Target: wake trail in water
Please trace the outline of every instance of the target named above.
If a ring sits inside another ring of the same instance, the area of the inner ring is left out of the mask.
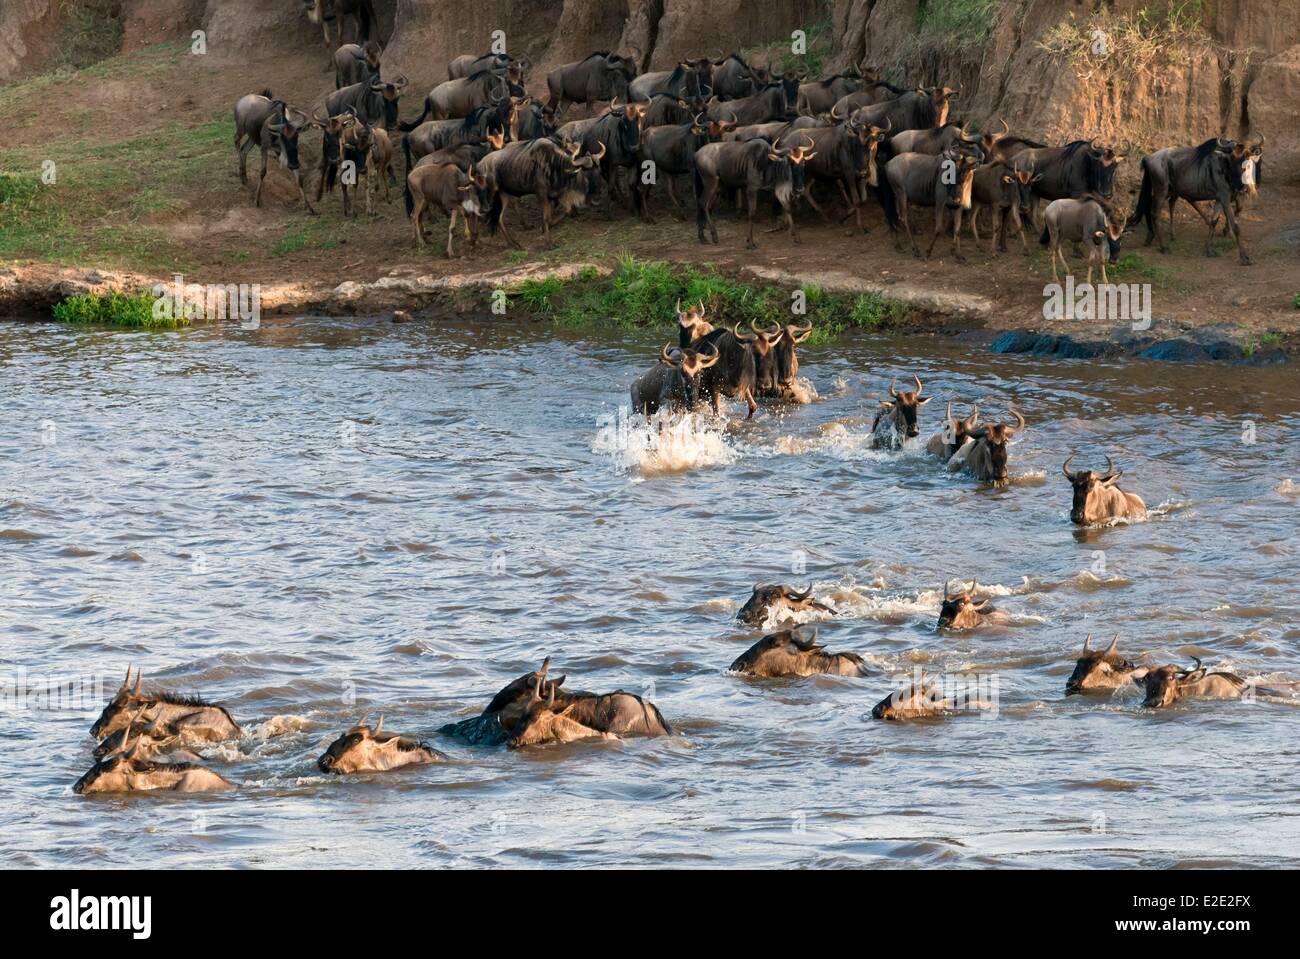
[[[638,415],[626,416],[621,409],[617,421],[600,427],[592,442],[591,452],[608,456],[618,472],[642,478],[671,474],[733,463],[740,457],[739,451],[731,445],[725,432],[726,421],[704,413],[668,414],[662,411],[647,420]]]

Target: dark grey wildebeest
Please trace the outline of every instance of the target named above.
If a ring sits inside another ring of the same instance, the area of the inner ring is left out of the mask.
[[[792,146],[800,142],[810,144],[814,154],[804,169],[809,181],[803,194],[810,204],[825,220],[830,219],[813,197],[814,182],[831,182],[836,183],[855,217],[858,232],[868,232],[861,219],[861,206],[866,198],[866,187],[876,187],[878,183],[876,158],[878,149],[889,130],[858,124],[853,118],[833,127],[795,128],[776,141],[779,146]]]
[[[855,72],[837,73],[822,79],[803,83],[799,85],[795,101],[796,113],[812,116],[830,112],[839,100],[863,89],[865,81],[861,75]]]
[[[753,68],[736,52],[711,61],[711,86],[714,96],[723,100],[739,99],[756,93],[767,81],[768,74],[764,71]]]
[[[747,198],[748,229],[746,248],[755,250],[754,225],[758,196],[761,191],[771,191],[781,207],[784,221],[794,243],[800,243],[792,213],[793,202],[804,190],[804,165],[813,155],[803,146],[780,150],[766,140],[756,139],[751,141],[711,143],[696,151],[695,182],[697,206],[697,230],[699,242],[705,243],[705,228],[709,230],[712,243],[718,243],[716,226],[711,218],[711,209],[721,186],[730,190],[745,189]]]
[[[1093,196],[1077,199],[1060,199],[1052,201],[1044,212],[1044,226],[1040,239],[1041,244],[1048,246],[1052,262],[1054,282],[1058,282],[1057,261],[1070,273],[1070,268],[1061,249],[1062,242],[1082,243],[1088,254],[1088,273],[1086,282],[1091,285],[1095,259],[1099,264],[1103,284],[1107,284],[1106,263],[1108,256],[1112,263],[1118,260],[1120,245],[1119,240],[1126,224],[1126,216]]]
[[[600,101],[627,101],[629,97],[629,86],[636,75],[636,58],[606,51],[598,51],[579,61],[559,66],[548,73],[547,78],[549,97],[548,105],[557,120],[562,117],[569,103],[584,103],[589,107]]]
[[[445,81],[431,90],[424,100],[422,112],[413,123],[418,125],[428,117],[436,120],[462,118],[484,106],[496,107],[509,101],[510,95],[509,83],[504,73],[484,70],[466,77]]]
[[[483,158],[478,168],[488,179],[493,201],[488,221],[494,234],[499,228],[511,246],[520,247],[506,228],[504,218],[509,201],[531,195],[538,197],[541,208],[544,243],[551,245],[550,229],[569,211],[585,204],[588,196],[589,176],[598,175],[598,166],[605,150],[603,144],[596,153],[581,155],[580,144],[560,145],[550,139],[513,142]],[[552,212],[556,210],[558,214],[553,220]]]
[[[693,342],[692,347],[697,350],[711,348],[719,354],[719,360],[701,375],[699,385],[701,402],[711,402],[715,415],[719,413],[721,397],[738,398],[745,402],[748,410],[746,418],[751,420],[756,409],[757,372],[754,345],[760,337],[754,332],[741,334],[738,323],[730,328],[714,329]]]
[[[613,105],[598,117],[572,121],[558,128],[557,135],[562,141],[578,143],[590,154],[603,145],[600,171],[605,187],[604,210],[606,216],[612,216],[612,199],[619,190],[616,178],[622,169],[631,169],[635,178],[644,116],[648,108],[646,103],[630,103],[622,105]],[[634,185],[631,190],[635,213],[643,214],[642,204],[644,196]]]
[[[373,126],[379,126],[391,131],[399,128],[398,119],[399,102],[403,91],[409,82],[403,74],[393,80],[387,82],[376,76],[367,81],[355,83],[337,90],[330,94],[325,101],[326,112],[331,116],[341,115],[351,109],[359,119]]]
[[[877,126],[889,125],[896,135],[908,130],[921,130],[947,126],[951,101],[959,96],[961,87],[938,86],[930,89],[919,89],[873,105],[861,107],[850,114],[859,122]],[[843,119],[846,115],[837,105],[831,114],[835,120]]]
[[[978,139],[970,135],[964,124],[948,123],[941,127],[905,130],[897,133],[890,138],[890,151],[892,156],[908,152],[936,155],[954,147],[959,147],[971,152],[978,148],[982,152]]]
[[[706,113],[710,120],[727,119],[734,121],[739,127],[789,119],[789,102],[785,85],[782,81],[773,81],[751,96],[724,101],[715,97],[707,102]]]
[[[902,224],[915,256],[921,255],[910,225],[910,210],[912,206],[933,207],[935,215],[934,233],[924,257],[929,258],[939,235],[943,232],[947,213],[953,216],[952,255],[960,262],[965,262],[960,250],[960,233],[962,212],[970,209],[972,188],[977,161],[971,154],[953,150],[937,156],[914,153],[906,153],[893,157],[885,166],[886,189],[879,192],[889,226],[894,233],[896,248],[901,249],[897,225]]]
[[[261,206],[262,193],[270,156],[274,154],[282,167],[292,173],[303,203],[309,215],[317,215],[304,190],[299,157],[299,133],[311,123],[307,115],[298,110],[288,107],[284,101],[273,99],[271,90],[267,89],[260,94],[250,94],[240,98],[234,108],[235,133],[234,142],[238,152],[241,183],[247,184],[246,162],[247,154],[257,145],[261,151],[261,167],[254,201],[256,206]]]
[[[1077,140],[1060,147],[1040,147],[1021,150],[1014,155],[1013,162],[1017,169],[1033,170],[1032,198],[1030,208],[1030,221],[1033,226],[1039,198],[1050,200],[1076,198],[1089,194],[1109,200],[1113,191],[1113,181],[1118,165],[1126,156],[1127,148],[1117,151],[1094,140]]]
[[[701,114],[681,125],[651,127],[642,131],[633,188],[641,192],[640,210],[643,218],[652,223],[655,219],[649,212],[646,200],[651,187],[663,178],[670,199],[675,210],[684,217],[685,212],[677,197],[674,183],[675,177],[693,174],[695,155],[699,148],[710,142],[718,142],[727,131],[729,124],[725,121],[708,121]],[[651,164],[652,177],[646,177],[647,164]]]
[[[357,22],[357,43],[369,40],[372,27],[375,22],[375,14],[372,0],[302,0],[305,13],[310,21],[321,26],[327,51],[334,51],[343,41],[345,19],[352,16]],[[335,36],[331,36],[331,26],[336,27]]]
[[[498,148],[503,144],[506,133],[506,126],[495,108],[482,107],[463,118],[426,121],[405,134],[402,142],[408,173],[415,161],[428,154],[465,143],[475,143],[496,139]]]
[[[712,94],[712,73],[710,60],[706,57],[695,59],[683,59],[671,70],[644,73],[636,77],[629,85],[628,94],[632,100],[645,101],[659,95],[666,95],[680,99],[692,100],[696,99],[707,100]]]
[[[454,58],[448,63],[448,79],[457,79],[467,77],[483,70],[492,70],[498,72],[508,73],[515,67],[515,75],[512,82],[523,82],[524,77],[532,65],[531,60],[526,54],[517,59],[505,53],[488,53],[480,56],[468,55],[461,55]]]
[[[373,78],[379,76],[381,71],[381,49],[375,41],[367,41],[364,45],[348,44],[339,47],[334,54],[334,64],[337,89],[357,83],[367,82]]]
[[[881,400],[873,421],[871,443],[872,448],[902,449],[906,440],[920,435],[917,419],[919,407],[928,403],[933,397],[922,397],[923,385],[915,373],[916,391],[897,391],[895,377],[889,387],[890,400]]]
[[[685,348],[668,343],[663,347],[657,365],[634,381],[630,388],[632,410],[649,418],[662,409],[670,413],[690,412],[699,402],[699,378],[701,373],[718,362],[721,356],[710,343],[698,350],[690,347]]]
[[[1008,227],[1013,227],[1019,234],[1023,251],[1027,256],[1029,251],[1021,217],[1022,211],[1028,212],[1032,180],[1031,170],[1015,169],[1009,162],[992,162],[978,167],[972,185],[972,205],[969,219],[971,232],[976,244],[980,241],[977,225],[980,210],[986,207],[990,210],[992,220],[989,247],[990,255],[1007,251],[1006,239]]]
[[[1196,205],[1198,201],[1213,200],[1226,218],[1227,225],[1235,238],[1241,264],[1249,266],[1250,260],[1241,238],[1239,224],[1232,208],[1233,194],[1247,189],[1243,179],[1244,164],[1261,143],[1239,143],[1214,137],[1195,147],[1167,148],[1154,152],[1143,159],[1141,188],[1132,223],[1145,221],[1147,228],[1146,246],[1158,239],[1161,252],[1168,252],[1168,241],[1160,232],[1161,206],[1167,204],[1171,237],[1173,230],[1173,210],[1179,198],[1188,201],[1207,224],[1206,255],[1213,256],[1214,221]]]
[[[646,129],[659,126],[674,126],[692,122],[697,115],[705,111],[705,101],[701,99],[690,100],[663,95],[656,95],[650,99],[643,124]]]

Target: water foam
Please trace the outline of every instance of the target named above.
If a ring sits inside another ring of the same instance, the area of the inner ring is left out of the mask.
[[[618,471],[644,477],[677,473],[701,468],[731,464],[741,455],[729,442],[725,432],[725,420],[702,413],[669,414],[662,410],[648,421],[638,416],[626,416],[621,409],[617,421],[601,426],[592,442],[592,452],[609,456]]]

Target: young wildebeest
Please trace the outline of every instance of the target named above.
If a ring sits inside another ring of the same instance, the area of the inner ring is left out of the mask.
[[[1149,155],[1142,160],[1143,173],[1138,202],[1131,223],[1145,220],[1147,227],[1146,246],[1158,238],[1161,253],[1168,253],[1168,242],[1160,232],[1160,208],[1167,203],[1169,214],[1169,230],[1172,238],[1174,205],[1180,198],[1188,201],[1209,226],[1206,242],[1206,256],[1213,256],[1214,221],[1196,205],[1197,201],[1215,200],[1235,238],[1241,264],[1249,265],[1251,261],[1243,245],[1236,216],[1229,210],[1233,194],[1243,190],[1243,163],[1260,144],[1227,142],[1217,137],[1205,141],[1197,147],[1165,148]]]
[[[587,195],[586,175],[597,169],[605,149],[603,145],[597,153],[579,157],[579,144],[570,144],[567,149],[549,139],[509,143],[484,157],[477,169],[487,177],[493,202],[489,220],[493,234],[499,228],[511,246],[522,249],[506,228],[504,219],[509,200],[531,195],[538,197],[541,208],[544,243],[552,246],[550,229],[567,212],[586,203]],[[553,220],[552,213],[558,205],[558,216]]]
[[[599,101],[627,101],[629,97],[629,85],[636,75],[636,63],[640,57],[639,50],[636,58],[611,52],[600,51],[591,54],[582,60],[557,67],[547,74],[547,83],[549,95],[548,106],[557,120],[562,117],[570,102],[584,103],[589,107]]]
[[[323,773],[342,774],[381,772],[411,765],[421,765],[445,761],[447,757],[424,743],[415,741],[397,734],[383,732],[383,715],[373,730],[363,722],[353,727],[333,742],[317,760],[317,766]]]
[[[96,762],[71,788],[75,794],[114,793],[163,790],[180,792],[225,791],[235,789],[235,785],[220,775],[204,767],[189,762],[171,763],[158,763],[147,760],[137,753],[138,738],[130,749],[119,750]]]
[[[1014,227],[1019,235],[1025,255],[1029,254],[1021,214],[1021,210],[1028,210],[1033,174],[1027,169],[1016,169],[1006,162],[994,162],[978,167],[972,182],[972,206],[969,220],[972,236],[977,244],[980,240],[977,227],[980,210],[986,206],[991,212],[990,255],[1007,251],[1006,239],[1008,224]]]
[[[343,212],[345,216],[356,216],[351,193],[362,176],[366,177],[366,210],[368,215],[374,215],[373,198],[378,173],[372,169],[369,161],[375,140],[381,129],[356,118],[353,113],[353,121],[344,126],[339,139],[339,149],[341,158],[339,183],[341,187]],[[391,144],[387,150],[391,160]]]
[[[755,585],[750,598],[737,613],[736,619],[748,625],[757,627],[762,625],[775,609],[783,613],[811,611],[834,613],[834,609],[812,598],[812,589],[811,585],[802,593],[783,584],[764,584],[760,583]]]
[[[879,407],[873,420],[871,444],[872,448],[902,449],[907,439],[918,437],[920,432],[917,422],[917,412],[920,406],[927,404],[933,397],[921,397],[923,385],[915,373],[916,391],[896,391],[896,377],[892,379],[889,389],[891,400],[879,400]]]
[[[183,734],[191,738],[209,741],[218,741],[238,738],[242,731],[224,707],[206,702],[196,697],[179,695],[169,691],[141,691],[142,671],[137,671],[135,682],[132,688],[129,666],[126,679],[90,730],[92,736],[99,740],[129,725],[133,717],[142,714],[150,722],[158,720],[174,732]]]
[[[825,646],[816,644],[817,632],[815,628],[799,629],[785,630],[763,637],[732,663],[728,671],[765,678],[786,677],[804,677],[816,674],[827,674],[858,677],[870,674],[862,657],[855,653],[825,653]]]
[[[334,56],[336,80],[336,89],[358,83],[368,83],[371,79],[380,75],[381,65],[381,51],[377,43],[368,40],[364,45],[348,44],[339,47]]]
[[[471,166],[467,173],[453,163],[426,163],[422,161],[408,174],[406,192],[407,214],[412,220],[417,247],[424,247],[423,221],[426,214],[436,208],[449,218],[447,234],[446,255],[449,259],[455,255],[453,245],[457,214],[463,218],[466,235],[473,251],[478,243],[478,224],[492,206],[492,198],[487,178]]]
[[[803,325],[787,324],[783,327],[773,322],[773,328],[753,326],[753,330],[759,337],[752,346],[755,352],[757,375],[758,396],[802,402],[795,388],[798,366],[798,360],[795,347],[809,338],[812,332],[812,323],[809,319]]]
[[[966,262],[960,251],[960,236],[962,212],[970,209],[972,187],[977,161],[968,153],[950,150],[938,156],[910,153],[895,156],[885,166],[886,187],[880,194],[887,220],[895,237],[895,248],[902,250],[897,228],[900,220],[905,230],[914,256],[921,256],[910,226],[909,210],[912,205],[933,207],[935,212],[934,232],[924,258],[930,257],[938,237],[945,227],[946,214],[951,213],[953,218],[952,253],[957,262]]]
[[[998,486],[1004,486],[1008,481],[1008,441],[1018,432],[1025,428],[1025,420],[1018,410],[1013,407],[1010,412],[1017,422],[1016,427],[1009,424],[984,424],[969,431],[967,442],[950,463],[950,469],[963,466],[968,473],[977,479]]]
[[[889,130],[860,124],[851,119],[833,127],[797,127],[773,142],[782,147],[791,147],[800,142],[807,144],[810,151],[804,174],[809,179],[803,195],[825,221],[830,219],[813,197],[813,185],[819,181],[836,183],[855,218],[858,232],[869,232],[862,222],[861,207],[866,198],[866,186],[876,187],[878,183],[876,158],[878,149]]]
[[[1239,698],[1251,688],[1247,682],[1232,673],[1218,672],[1207,673],[1199,658],[1193,657],[1197,665],[1190,670],[1171,665],[1149,668],[1142,677],[1145,689],[1144,707],[1155,708],[1170,706],[1184,699],[1199,698],[1232,699]]]
[[[1106,268],[1107,257],[1113,262],[1118,260],[1120,246],[1119,239],[1125,227],[1125,217],[1120,213],[1109,211],[1095,198],[1090,197],[1082,199],[1058,199],[1051,202],[1044,212],[1044,226],[1039,243],[1048,246],[1052,264],[1054,282],[1059,282],[1057,267],[1058,258],[1068,276],[1072,271],[1061,250],[1062,241],[1082,243],[1087,250],[1088,260],[1087,283],[1091,285],[1095,260],[1099,263],[1102,284],[1108,283]]]
[[[301,176],[298,147],[299,134],[310,122],[306,115],[287,106],[284,101],[272,99],[272,92],[268,89],[259,94],[250,94],[240,98],[234,108],[235,131],[234,142],[238,152],[241,183],[247,184],[246,157],[255,145],[260,147],[262,161],[254,204],[259,207],[270,154],[276,154],[282,167],[292,172],[301,198],[309,215],[317,215],[306,195]]]
[[[618,736],[648,736],[671,735],[671,729],[656,706],[635,695],[621,690],[602,695],[561,689],[566,677],[546,681],[550,660],[548,656],[540,670],[528,673],[511,682],[497,694],[479,716],[442,727],[442,734],[462,737],[475,744],[500,744],[508,740],[541,696],[554,697],[554,702],[547,704],[549,710],[564,712],[572,708],[567,717],[589,729]]]
[[[1085,639],[1081,655],[1077,660],[1075,668],[1066,685],[1066,695],[1099,690],[1111,691],[1131,683],[1140,682],[1147,672],[1146,668],[1139,668],[1119,654],[1117,647],[1118,635],[1114,637],[1108,647],[1102,651],[1090,647],[1091,633]]]
[[[565,142],[579,143],[588,153],[592,153],[599,147],[603,147],[600,164],[601,178],[605,185],[604,212],[607,218],[612,216],[612,200],[619,189],[616,177],[621,169],[631,169],[635,179],[637,160],[644,116],[647,108],[645,104],[630,103],[625,105],[612,104],[606,112],[598,117],[572,121],[559,127],[556,134]],[[632,194],[635,211],[644,215],[641,205],[644,201],[643,195],[633,183]]]
[[[344,114],[350,107],[358,118],[373,126],[382,127],[387,130],[400,129],[398,121],[400,97],[409,82],[404,74],[391,81],[384,81],[378,76],[340,88],[329,95],[325,102],[325,110],[329,116]]]
[[[927,443],[927,453],[945,463],[949,461],[965,443],[971,430],[977,425],[979,416],[978,406],[973,407],[971,414],[964,420],[952,415],[952,402],[948,401],[943,428],[932,436]]]
[[[556,699],[557,684],[547,684],[540,675],[535,681],[532,694],[523,713],[506,741],[508,748],[520,748],[525,746],[583,741],[592,739],[617,740],[617,735],[585,724],[572,716],[578,704],[571,702],[557,706]],[[543,700],[540,689],[547,685],[547,698]]]
[[[1006,622],[1008,618],[1006,614],[993,608],[991,599],[976,601],[974,595],[978,587],[973,579],[970,587],[955,594],[950,593],[950,583],[945,581],[944,592],[937,627],[947,629],[969,629],[988,624]]]
[[[717,231],[710,212],[720,186],[746,190],[748,210],[747,249],[757,249],[754,239],[754,218],[760,191],[771,190],[782,209],[784,221],[794,243],[800,243],[792,214],[792,203],[804,190],[804,163],[814,155],[801,146],[790,150],[774,148],[768,141],[757,139],[748,142],[710,143],[700,148],[695,154],[695,184],[697,203],[697,230],[699,242],[706,243],[704,228],[708,227],[712,243],[718,244]]]
[[[1087,470],[1071,472],[1069,466],[1074,457],[1073,453],[1063,464],[1062,471],[1072,486],[1073,494],[1070,518],[1076,525],[1090,525],[1108,520],[1121,518],[1138,519],[1145,518],[1147,511],[1143,500],[1135,494],[1124,492],[1115,485],[1123,474],[1115,470],[1111,459],[1107,455],[1107,470],[1104,475]]]
[[[662,409],[675,413],[693,410],[699,401],[699,374],[719,361],[720,355],[712,344],[706,344],[708,349],[700,351],[690,348],[675,347],[670,343],[664,346],[657,365],[632,383],[630,390],[632,411],[642,413],[648,418]]]

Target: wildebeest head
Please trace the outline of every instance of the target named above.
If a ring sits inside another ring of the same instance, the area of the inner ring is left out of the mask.
[[[100,716],[91,728],[90,735],[97,739],[101,739],[129,725],[132,716],[141,705],[149,701],[147,697],[141,694],[142,670],[137,671],[134,686],[130,683],[132,667],[128,666],[126,678],[113,697],[104,708]]]
[[[701,344],[708,349],[684,348],[670,344],[665,345],[661,353],[661,363],[678,369],[693,387],[698,376],[702,371],[716,364],[721,357],[720,352],[713,343]]]
[[[939,86],[934,87],[929,90],[918,88],[917,93],[928,97],[934,109],[934,127],[942,127],[947,124],[951,101],[959,97],[963,85],[959,83],[957,87]]]
[[[1118,636],[1103,650],[1090,647],[1091,633],[1085,639],[1082,651],[1074,670],[1066,683],[1066,694],[1071,695],[1099,689],[1114,689],[1128,682],[1142,679],[1147,670],[1138,668],[1119,654],[1117,647]]]
[[[80,795],[102,792],[125,792],[130,790],[130,778],[135,774],[142,771],[146,763],[138,754],[137,746],[141,740],[138,736],[130,748],[121,748],[101,759],[97,759],[91,768],[72,786],[73,792]]]
[[[854,136],[856,145],[855,160],[859,178],[866,179],[870,186],[878,186],[877,156],[880,143],[886,139],[892,129],[892,119],[887,119],[885,126],[881,127],[858,121],[851,116],[846,122],[849,130]]]
[[[266,124],[279,148],[279,158],[282,167],[292,170],[299,170],[299,133],[312,121],[301,111],[289,107],[283,101],[277,100],[273,102],[273,112],[267,119]]]
[[[552,742],[567,742],[589,738],[615,738],[610,734],[584,724],[571,716],[576,704],[573,700],[562,699],[557,703],[557,683],[545,681],[545,665],[542,672],[535,675],[530,695],[519,718],[505,741],[509,749]]]
[[[977,427],[969,432],[970,438],[983,441],[987,447],[991,475],[984,478],[999,485],[1005,483],[1008,478],[1007,464],[1008,456],[1007,444],[1014,435],[1025,427],[1025,420],[1018,410],[1013,407],[1010,411],[1017,422],[1015,426],[1001,423],[987,424]]]
[[[944,708],[945,701],[941,692],[933,680],[922,671],[920,681],[913,683],[901,690],[897,690],[873,707],[871,715],[875,719],[890,721],[896,721],[917,718],[938,713]]]
[[[980,414],[977,406],[973,407],[970,415],[964,419],[954,416],[952,412],[952,403],[948,400],[945,416],[944,426],[942,432],[942,439],[946,449],[946,455],[950,457],[954,453],[965,443],[970,433],[977,426]]]
[[[945,204],[950,208],[960,208],[967,211],[971,208],[973,179],[978,165],[978,158],[966,150],[955,146],[944,152],[940,168],[940,181],[944,185],[946,194]]]
[[[788,155],[791,173],[791,191],[793,196],[802,195],[806,184],[805,164],[817,155],[812,139],[806,135],[802,138],[807,141],[787,151],[783,150],[775,150],[769,153],[769,159],[776,160],[783,154]]]
[[[180,737],[163,728],[158,716],[149,714],[149,703],[142,705],[130,716],[126,725],[104,737],[93,750],[95,759],[101,759],[134,743],[135,757],[146,760],[177,742]]]
[[[697,305],[689,306],[684,312],[679,297],[675,307],[682,346],[689,346],[696,341],[712,332],[715,328],[706,318],[705,306],[702,299]]]
[[[922,397],[923,385],[918,376],[914,374],[914,379],[917,387],[915,391],[897,391],[896,386],[896,376],[891,382],[889,389],[891,400],[880,400],[881,413],[894,412],[906,437],[910,438],[918,436],[920,431],[917,421],[917,414],[919,407],[928,403],[933,397]]]
[[[479,216],[486,216],[493,204],[493,197],[488,178],[476,169],[472,162],[467,172],[467,182],[457,188],[468,195],[462,202],[462,207],[467,211]],[[492,149],[500,149],[501,145],[498,141]]]
[[[617,117],[617,135],[620,151],[625,156],[634,154],[639,148],[644,118],[648,108],[647,104],[637,103],[629,103],[621,106],[614,102],[606,115]]]
[[[370,93],[379,93],[383,100],[383,126],[387,129],[394,129],[398,123],[399,102],[402,92],[409,83],[408,78],[404,75],[400,75],[393,81],[383,81],[378,75],[372,78],[369,87]]]
[[[1089,470],[1070,471],[1069,466],[1074,458],[1073,454],[1063,463],[1062,472],[1072,486],[1073,497],[1070,517],[1075,524],[1084,524],[1088,498],[1095,490],[1114,486],[1122,476],[1122,471],[1115,470],[1111,458],[1107,455],[1107,470],[1103,475]]]
[[[1243,192],[1252,197],[1256,195],[1261,174],[1263,137],[1262,133],[1256,141],[1234,144],[1231,153],[1236,172],[1235,183],[1230,177],[1230,185],[1233,190]]]
[[[373,730],[363,722],[353,727],[333,742],[317,760],[317,766],[323,772],[329,774],[345,774],[392,767],[404,763],[394,762],[389,754],[408,753],[419,751],[429,752],[428,747],[396,734],[383,732],[382,714]]]
[[[971,628],[978,625],[982,615],[992,611],[991,600],[987,599],[976,601],[974,595],[978,584],[973,580],[970,587],[955,594],[950,593],[950,583],[945,582],[944,593],[938,624],[939,628],[958,629]]]
[[[1157,708],[1170,706],[1181,700],[1191,687],[1195,687],[1207,679],[1207,672],[1198,657],[1192,657],[1196,664],[1191,671],[1172,664],[1148,669],[1142,679],[1145,686],[1145,696],[1142,705],[1148,708]],[[1222,678],[1226,684],[1241,690],[1247,685],[1237,677],[1222,673],[1214,673],[1211,678]]]
[[[760,584],[755,585],[750,598],[736,615],[736,619],[750,626],[759,626],[766,621],[773,610],[784,612],[797,612],[813,610],[834,613],[832,608],[813,599],[811,585],[805,590],[801,592],[782,584]]]
[[[599,70],[600,80],[600,88],[604,94],[601,99],[619,100],[625,102],[629,99],[628,85],[637,75],[636,59],[614,52],[608,52],[602,56],[594,67]]]
[[[365,173],[367,166],[367,161],[374,138],[373,126],[358,117],[352,110],[352,121],[345,128],[340,141],[344,154],[344,158],[353,162],[358,174]]]

